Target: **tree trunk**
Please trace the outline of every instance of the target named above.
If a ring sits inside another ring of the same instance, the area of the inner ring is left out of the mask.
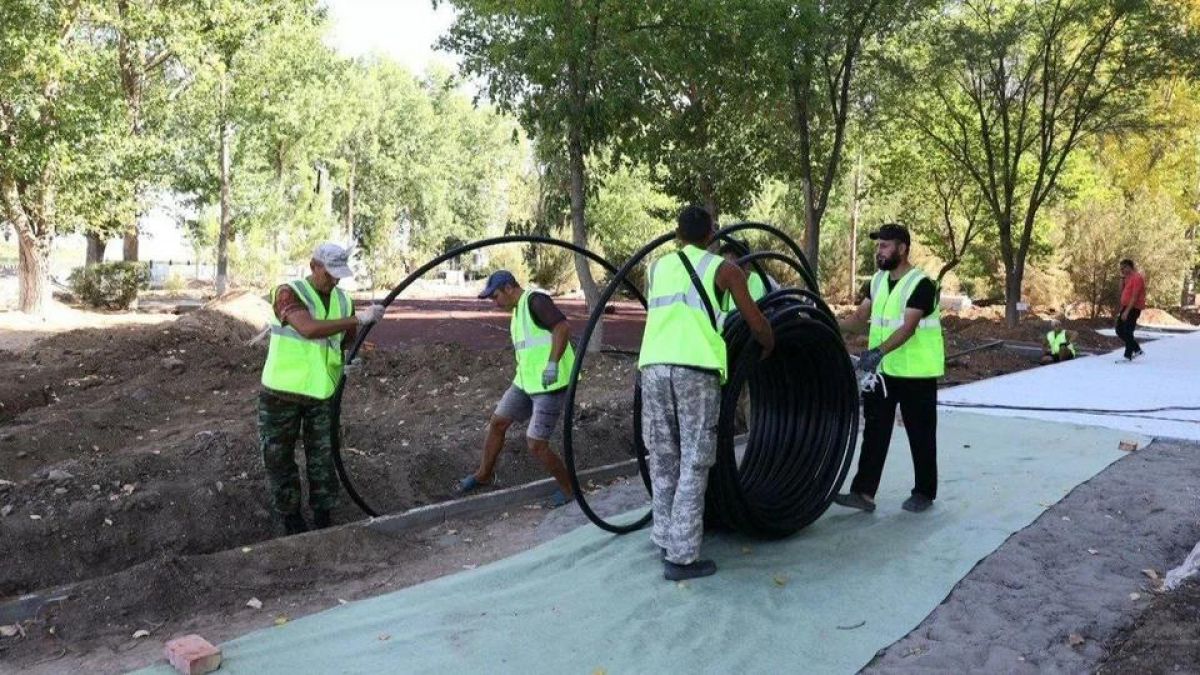
[[[43,315],[48,307],[51,296],[48,249],[49,241],[40,241],[29,233],[18,231],[19,257],[18,273],[19,277],[19,296],[18,300],[20,312],[33,315]]]
[[[849,286],[847,291],[847,295],[849,304],[857,304],[857,275],[858,253],[857,249],[858,243],[857,237],[861,214],[861,204],[862,158],[860,153],[856,158],[851,186],[850,235],[850,243],[848,267]]]
[[[572,240],[575,245],[586,248],[588,244],[588,235],[586,225],[586,170],[582,143],[578,131],[572,128],[568,142],[572,236]],[[586,257],[576,254],[574,260],[577,274],[589,311],[593,311],[599,300],[599,292]],[[603,321],[597,325],[596,330],[588,347],[588,352],[597,352],[602,348],[603,334]]]
[[[1023,269],[1006,269],[1005,290],[1005,313],[1006,325],[1010,328],[1015,328],[1019,323],[1020,315],[1017,306],[1021,299],[1021,294],[1023,283]]]
[[[710,180],[706,177],[700,178],[700,188],[701,196],[705,210],[709,213],[715,225],[719,223],[719,206],[716,199],[715,190]]]
[[[142,110],[143,106],[144,78],[142,55],[138,45],[130,40],[126,31],[125,22],[129,20],[130,9],[128,0],[118,0],[117,7],[122,27],[118,34],[118,61],[123,94],[128,111],[129,130],[132,137],[138,139],[142,137],[144,130]],[[142,208],[143,189],[142,181],[135,178],[132,186],[135,209],[123,235],[123,260],[128,261],[139,261],[138,225]]]
[[[131,230],[128,230],[123,237],[123,260],[128,261],[139,261],[139,235],[136,224],[136,215],[135,220]]]
[[[231,129],[226,113],[227,79],[223,71],[220,90],[222,111],[219,130],[220,138],[220,224],[218,240],[218,251],[216,285],[216,292],[219,297],[226,292],[228,281],[228,242],[231,230],[230,177],[230,143]]]
[[[87,250],[86,253],[86,265],[89,266],[103,262],[107,242],[99,234],[90,233],[86,233]]]
[[[349,166],[349,172],[347,184],[347,202],[345,216],[345,224],[346,242],[352,241],[354,236],[354,209],[356,169],[356,160],[352,154]]]
[[[804,204],[805,236],[804,251],[814,275],[819,282],[819,231],[820,223],[816,216],[814,200],[815,198],[811,180],[802,181],[804,192]]]

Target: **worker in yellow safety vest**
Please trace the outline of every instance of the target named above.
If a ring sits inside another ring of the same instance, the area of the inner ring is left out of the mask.
[[[557,426],[564,406],[566,390],[576,360],[568,320],[545,291],[523,288],[510,271],[500,270],[490,275],[479,298],[492,300],[501,310],[511,313],[510,332],[516,363],[514,379],[494,410],[489,422],[480,465],[477,471],[458,481],[457,489],[464,494],[495,481],[495,467],[509,428],[514,422],[528,422],[526,434],[529,450],[555,480],[558,488],[551,499],[552,506],[562,506],[574,498],[565,464],[551,449],[550,438]]]
[[[337,286],[342,279],[352,276],[345,247],[326,242],[313,251],[309,276],[279,286],[271,291],[270,345],[261,378],[263,388],[258,399],[258,423],[260,447],[275,510],[282,518],[287,535],[308,530],[301,509],[301,487],[294,451],[297,440],[303,438],[313,524],[316,528],[328,527],[338,494],[338,481],[332,457],[332,397],[343,374],[343,351],[350,347],[359,328],[380,321],[384,308],[376,304],[355,313],[350,297]]]
[[[1041,359],[1041,364],[1045,365],[1074,359],[1077,355],[1071,332],[1064,329],[1060,318],[1056,317],[1050,320],[1049,330],[1046,334],[1043,346],[1043,353]]]
[[[648,314],[638,361],[642,393],[642,432],[649,459],[653,498],[653,542],[663,550],[664,579],[676,581],[715,574],[715,562],[698,558],[703,535],[703,514],[709,469],[715,461],[720,392],[727,375],[727,357],[719,299],[727,292],[767,358],[774,347],[774,335],[769,323],[748,293],[746,275],[741,269],[706,250],[715,234],[711,214],[697,206],[688,206],[678,215],[676,235],[683,247],[656,260],[648,271]]]
[[[752,269],[750,265],[744,265],[740,268],[747,274],[747,288],[751,299],[757,302],[777,287],[776,283],[759,270]],[[727,262],[736,265],[738,260],[749,253],[749,248],[740,243],[731,241],[723,244],[719,249],[719,253]],[[731,294],[725,293],[721,300],[721,311],[726,314],[733,312],[736,308]]]
[[[871,279],[867,296],[852,315],[840,323],[845,331],[859,329],[869,321],[868,349],[859,356],[857,366],[860,371],[879,374],[875,386],[863,394],[864,431],[857,472],[848,493],[835,496],[837,504],[870,512],[875,509],[875,497],[895,422],[896,407],[900,407],[911,448],[915,472],[915,486],[903,506],[906,511],[923,512],[933,504],[937,490],[936,430],[937,422],[937,381],[944,373],[944,344],[936,284],[908,261],[912,241],[907,229],[897,224],[886,224],[869,236],[876,242],[876,260],[879,271]]]

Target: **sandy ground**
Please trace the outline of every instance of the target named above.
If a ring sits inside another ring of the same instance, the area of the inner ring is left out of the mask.
[[[170,315],[133,312],[104,312],[84,311],[54,301],[44,317],[38,319],[16,311],[0,311],[0,351],[17,352],[25,350],[38,340],[71,330],[84,329],[99,329],[132,325],[156,325],[172,321],[176,318]]]
[[[1155,584],[1142,570],[1153,570],[1158,576],[1179,563],[1200,537],[1200,444],[1158,441],[1119,461],[1079,487],[1023,531],[1018,532],[968,574],[937,609],[908,636],[887,648],[864,671],[869,672],[992,672],[1020,673],[1092,671],[1153,601]],[[1135,671],[1173,672],[1174,662],[1144,661]],[[1200,634],[1200,623],[1180,624],[1177,633],[1194,638]],[[1200,671],[1200,658],[1180,663],[1186,673]]]

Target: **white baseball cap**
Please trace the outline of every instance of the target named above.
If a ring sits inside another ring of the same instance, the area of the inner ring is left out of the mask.
[[[319,245],[313,252],[312,260],[322,265],[330,275],[338,279],[352,278],[353,273],[348,264],[349,250],[333,242],[326,242]]]

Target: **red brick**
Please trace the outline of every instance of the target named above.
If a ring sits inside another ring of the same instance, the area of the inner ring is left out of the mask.
[[[185,675],[204,675],[220,668],[222,657],[220,650],[200,636],[193,634],[174,639],[166,643],[164,652],[167,659],[176,670]]]

